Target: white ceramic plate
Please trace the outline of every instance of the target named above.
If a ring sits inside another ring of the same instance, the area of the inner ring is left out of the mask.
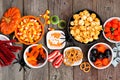
[[[43,46],[42,46],[46,52],[46,59],[44,63],[38,64],[38,66],[34,66],[28,63],[26,59],[27,58],[26,53],[26,51],[27,53],[32,46],[37,46],[39,44],[34,44],[29,46],[25,49],[24,53],[24,57],[23,55],[24,59],[24,60],[27,65],[32,68],[40,68],[46,65],[48,58],[48,53],[47,49]]]
[[[81,48],[77,47],[73,47],[75,46],[71,47],[68,47],[64,49],[63,55],[65,58],[65,51],[71,49],[72,48],[77,49],[81,51],[82,51]],[[71,65],[72,66],[77,66],[81,64],[82,63],[82,59],[78,61]],[[64,58],[64,63],[66,61]]]
[[[65,40],[65,33],[63,31],[57,30],[53,30],[55,31],[50,31],[48,32],[46,37],[47,47],[50,49],[60,49],[64,48],[66,43]],[[60,46],[52,46],[50,45],[48,40],[54,41],[53,42],[53,44],[57,44],[58,42],[58,41],[63,44]],[[55,33],[60,33],[61,34],[59,39],[52,36],[51,35]],[[64,43],[62,43],[62,42],[63,42]]]

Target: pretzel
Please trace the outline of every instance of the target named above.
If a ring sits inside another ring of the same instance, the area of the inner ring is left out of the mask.
[[[87,62],[83,62],[82,64],[81,62],[80,69],[85,72],[86,72],[86,73],[90,71],[91,67],[89,63]]]
[[[65,51],[64,63],[67,65],[71,65],[80,60],[83,58],[83,54],[82,51],[81,51],[77,49],[72,48],[70,49]]]

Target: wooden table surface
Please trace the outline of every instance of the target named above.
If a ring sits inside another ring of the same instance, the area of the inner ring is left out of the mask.
[[[45,10],[48,9],[52,12],[51,13],[50,15],[58,15],[60,18],[65,20],[68,21],[68,20],[74,12],[79,11],[77,10],[86,9],[84,8],[90,9],[98,13],[100,16],[103,22],[110,17],[115,16],[120,16],[120,0],[0,0],[0,17],[2,17],[3,13],[9,8],[13,6],[14,6],[18,7],[21,11],[22,16],[27,15],[32,15],[37,16],[40,14],[44,13]],[[62,65],[60,68],[56,69],[50,64],[52,63],[47,63],[44,68],[38,69],[26,69],[27,71],[22,70],[19,72],[20,65],[18,64],[13,64],[9,66],[0,68],[0,80],[120,80],[120,63],[115,69],[112,65],[108,68],[103,70],[96,70],[96,69],[92,67],[90,72],[89,73],[85,73],[79,69],[79,66],[74,67],[70,67],[66,66],[63,64]],[[57,30],[57,26],[49,25],[50,26],[45,26],[45,34],[43,38],[39,43],[42,43],[45,47],[46,45],[45,37],[48,30],[46,29],[49,27],[53,27]],[[81,47],[84,53],[84,57],[86,58],[87,52],[90,46],[92,46],[93,45],[85,46],[87,45],[82,46],[80,45],[76,45],[80,47]],[[109,44],[113,47],[114,44],[112,44],[105,40],[103,36],[102,35],[98,41],[99,42],[105,42]],[[68,41],[66,47],[71,45]],[[23,46],[25,50],[26,46],[21,44],[20,46]],[[22,54],[24,50],[23,51],[21,51],[18,53],[22,55]],[[87,59],[84,59],[84,61],[87,61]],[[48,51],[50,52],[49,48]],[[62,49],[61,52],[63,51]]]

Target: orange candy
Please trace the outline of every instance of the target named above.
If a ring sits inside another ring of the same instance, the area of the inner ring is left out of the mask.
[[[95,66],[100,67],[102,67],[102,61],[99,59],[97,59],[95,63],[94,62]]]
[[[107,58],[105,58],[102,60],[102,64],[105,66],[107,66],[109,63],[109,59]]]
[[[99,52],[104,53],[104,52],[107,48],[105,45],[101,44],[97,45],[96,47],[98,51]]]

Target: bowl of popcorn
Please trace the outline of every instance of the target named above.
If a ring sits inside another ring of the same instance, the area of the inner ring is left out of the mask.
[[[83,10],[81,10],[77,12],[74,14],[73,15],[70,19],[69,23],[68,24],[68,32],[71,37],[73,41],[80,43],[87,44],[91,43],[99,39],[100,35],[102,32],[102,23],[101,19],[97,13],[93,11],[85,9]]]

